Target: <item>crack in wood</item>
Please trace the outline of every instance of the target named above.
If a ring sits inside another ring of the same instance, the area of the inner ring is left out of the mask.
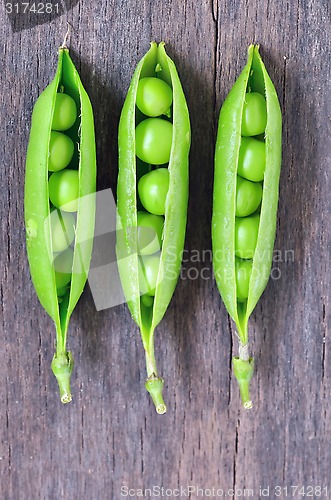
[[[287,73],[286,75],[287,67],[287,58],[288,57],[284,56],[283,75],[283,81],[282,104],[282,109],[283,113],[285,113],[286,95],[286,83]]]
[[[234,334],[231,319],[229,315],[227,315],[229,331],[230,335],[230,344],[229,363],[229,372],[228,370],[229,376],[229,381],[228,390],[229,394],[228,401],[228,405],[230,405],[231,399],[231,393],[232,373],[232,367],[233,347],[233,341]]]
[[[240,421],[238,417],[235,433],[234,453],[233,462],[233,468],[232,487],[234,492],[236,491],[237,477],[237,459],[238,455],[239,439],[239,433]]]
[[[322,381],[324,382],[326,363],[326,327],[325,323],[326,311],[325,305],[323,302],[322,309],[322,322],[324,326],[324,330],[322,344]]]
[[[141,461],[141,474],[144,475],[144,437],[143,430],[141,427],[140,432],[140,443]]]
[[[218,24],[218,0],[211,0],[211,10],[214,23]]]
[[[213,107],[214,111],[212,124],[213,126],[213,136],[215,136],[215,132],[217,129],[219,111],[217,108],[217,83],[218,79],[219,57],[219,34],[218,11],[218,0],[212,0],[212,12],[214,23],[215,31],[214,29],[215,34],[214,55],[214,67],[213,90],[214,93],[213,98]],[[215,12],[217,13],[215,16]]]

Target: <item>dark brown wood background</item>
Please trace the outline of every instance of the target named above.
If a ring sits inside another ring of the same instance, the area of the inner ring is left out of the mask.
[[[326,0],[271,1],[245,0],[153,0],[105,0],[97,2],[81,1],[64,15],[39,26],[13,31],[3,5],[1,9],[1,165],[1,269],[0,496],[4,499],[120,499],[123,484],[132,488],[195,486],[203,488],[254,488],[254,498],[259,498],[259,488],[273,486],[330,486],[331,452],[330,382],[331,378],[330,339],[330,208],[330,3]],[[283,260],[275,264],[278,279],[271,280],[253,315],[249,330],[256,362],[256,374],[251,386],[255,409],[246,413],[240,406],[238,390],[230,369],[231,355],[237,353],[237,340],[232,341],[229,319],[211,275],[210,257],[197,264],[191,261],[184,263],[184,279],[195,267],[205,278],[180,280],[167,314],[157,330],[156,350],[160,372],[165,376],[165,398],[169,409],[165,416],[157,416],[144,388],[145,372],[144,355],[138,331],[125,304],[96,313],[91,293],[87,287],[72,318],[68,343],[76,361],[72,384],[74,400],[70,405],[60,405],[56,383],[50,369],[54,343],[54,327],[35,296],[27,265],[23,216],[24,164],[32,109],[36,98],[54,76],[58,50],[69,20],[74,27],[70,42],[73,57],[94,107],[97,137],[98,189],[116,188],[117,168],[117,128],[120,111],[136,64],[149,47],[150,40],[166,40],[168,53],[175,60],[189,104],[192,127],[192,145],[190,159],[190,196],[186,245],[188,257],[211,248],[210,228],[212,203],[213,155],[219,108],[245,63],[248,43],[259,42],[265,63],[277,89],[284,116],[284,148],[276,246]]]

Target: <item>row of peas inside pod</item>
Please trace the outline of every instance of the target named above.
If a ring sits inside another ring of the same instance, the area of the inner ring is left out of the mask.
[[[169,172],[167,167],[170,157],[172,142],[173,125],[171,119],[171,108],[173,96],[171,87],[162,79],[155,77],[144,77],[139,80],[136,98],[136,123],[135,138],[137,162],[138,198],[137,227],[137,246],[139,257],[139,284],[142,304],[150,308],[153,304],[157,279],[159,271],[166,200],[169,187]]]
[[[264,134],[267,121],[267,113],[265,96],[257,92],[247,92],[245,98],[242,120],[241,137],[238,164],[236,190],[236,211],[235,234],[236,276],[237,302],[245,302],[248,297],[250,279],[252,268],[252,261],[256,248],[260,218],[260,210],[263,191],[262,183],[264,175],[266,156]]]
[[[75,237],[75,217],[78,207],[79,179],[78,172],[78,150],[75,151],[75,143],[70,136],[71,130],[77,119],[77,109],[75,101],[67,94],[60,91],[56,96],[49,147],[49,155],[48,162],[49,178],[48,183],[50,203],[51,232],[53,255],[53,260],[58,298],[58,302],[61,303],[63,296],[68,292],[72,275],[73,257],[73,251],[72,247]]]

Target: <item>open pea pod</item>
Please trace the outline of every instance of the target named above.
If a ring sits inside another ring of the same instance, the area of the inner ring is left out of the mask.
[[[93,111],[90,101],[66,47],[59,48],[57,70],[53,80],[42,93],[37,100],[33,110],[30,135],[26,160],[25,193],[25,216],[27,251],[32,281],[41,304],[55,323],[56,331],[56,350],[52,364],[52,369],[58,381],[62,403],[71,402],[70,379],[73,367],[73,358],[66,348],[68,327],[71,314],[84,288],[87,278],[91,256],[94,230],[95,209],[96,163]],[[56,99],[59,92],[67,94],[76,102],[77,116],[75,123],[66,133],[75,144],[75,151],[70,164],[71,168],[78,170],[78,206],[74,232],[72,268],[68,270],[71,275],[70,283],[64,295],[59,298],[56,283],[53,254],[51,210],[49,195],[49,181],[50,142],[53,117]]]
[[[280,106],[274,86],[269,76],[259,53],[259,46],[251,45],[248,50],[248,62],[233,86],[222,107],[220,113],[215,156],[215,167],[212,228],[213,264],[217,285],[228,312],[236,324],[240,341],[239,348],[239,357],[233,357],[234,373],[239,383],[243,405],[249,409],[252,405],[249,393],[249,383],[253,374],[254,362],[249,356],[248,347],[248,320],[267,284],[271,268],[277,216],[278,190],[281,162],[281,137],[282,131]],[[256,213],[260,216],[255,251],[252,259],[248,290],[246,300],[238,300],[238,294],[236,276],[236,234],[236,202],[238,163],[240,159],[241,136],[244,105],[247,94],[252,92],[258,93],[265,97],[266,107],[266,124],[264,134],[254,138],[265,143],[265,165],[263,181],[262,201]]]
[[[163,41],[158,45],[153,41],[149,50],[136,67],[122,110],[119,126],[119,169],[117,189],[117,254],[119,271],[124,292],[132,317],[140,329],[146,356],[147,375],[146,388],[151,395],[158,413],[163,414],[166,410],[162,395],[164,381],[158,374],[154,353],[154,330],[165,314],[178,280],[185,236],[188,196],[188,157],[190,145],[190,123],[187,105],[175,65],[166,53]],[[154,297],[152,307],[146,306],[141,298],[139,282],[139,257],[137,251],[137,163],[135,137],[135,127],[144,118],[136,106],[137,89],[139,80],[146,77],[156,77],[162,79],[171,87],[173,95],[172,107],[166,115],[173,125],[170,159],[168,164],[169,178],[169,188],[166,196],[162,245]]]

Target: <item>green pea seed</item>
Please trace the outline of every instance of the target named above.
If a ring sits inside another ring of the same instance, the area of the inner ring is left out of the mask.
[[[254,215],[242,218],[236,217],[235,228],[235,255],[243,259],[251,259],[253,258],[257,242],[259,223],[260,218],[259,215]]]
[[[243,136],[253,136],[261,134],[265,131],[267,120],[267,116],[266,101],[263,95],[259,93],[255,92],[246,93],[243,109],[242,120],[242,125],[241,132]]]
[[[73,257],[73,249],[69,248],[61,253],[54,256],[54,263],[55,277],[56,285],[57,289],[61,289],[67,285],[71,280],[72,275]]]
[[[75,235],[75,218],[72,213],[64,212],[56,209],[51,212],[50,216],[51,220],[51,230],[52,244],[53,252],[61,252],[71,245],[74,239]]]
[[[162,235],[164,223],[164,219],[162,216],[154,215],[144,212],[137,212],[137,240],[138,252],[142,255],[146,255],[153,254],[160,251],[162,243]]]
[[[77,116],[77,109],[75,101],[68,95],[64,93],[57,93],[53,115],[52,130],[61,131],[67,130],[72,127],[76,120]]]
[[[152,296],[148,295],[142,295],[141,297],[141,301],[144,306],[148,308],[152,307],[154,303],[154,298]]]
[[[139,257],[139,286],[141,291],[148,296],[154,296],[157,282],[158,275],[160,264],[160,253],[152,255],[146,255]]]
[[[60,208],[62,211],[69,212],[75,212],[78,208],[79,186],[79,175],[77,170],[66,169],[52,174],[49,180],[49,196],[51,201],[56,208]]]
[[[236,198],[236,216],[241,217],[245,217],[252,214],[257,209],[261,202],[262,196],[262,187],[260,183],[254,183],[238,176],[237,175]]]
[[[55,273],[56,286],[57,288],[62,290],[62,288],[69,284],[71,280],[71,273]]]
[[[243,260],[236,258],[236,264],[235,262],[236,270],[236,286],[237,300],[240,302],[247,300],[249,291],[249,286],[252,269],[252,260]]]
[[[266,154],[265,143],[261,141],[251,138],[242,137],[239,151],[238,168],[238,175],[244,178],[254,182],[258,182],[263,180],[264,176],[265,167],[266,161]]]
[[[169,188],[169,172],[167,168],[159,168],[148,173],[141,177],[138,183],[138,191],[141,202],[145,209],[152,214],[157,215],[165,215],[165,207],[166,199]]]
[[[166,113],[169,109],[172,103],[173,96],[171,87],[165,82],[159,78],[151,77],[146,77],[139,80],[137,89],[136,104],[141,112],[150,117],[156,117]]]
[[[52,131],[51,133],[49,149],[50,153],[48,165],[48,170],[52,172],[58,171],[63,169],[68,166],[73,156],[74,150],[74,144],[72,140],[66,135],[60,132]]]
[[[67,286],[65,286],[62,288],[57,289],[57,295],[60,299],[61,298],[66,294],[69,289],[69,287]]]
[[[149,118],[142,121],[136,128],[135,136],[136,150],[136,155],[144,162],[155,165],[161,165],[169,162],[172,142],[173,125],[170,122],[160,118]]]

